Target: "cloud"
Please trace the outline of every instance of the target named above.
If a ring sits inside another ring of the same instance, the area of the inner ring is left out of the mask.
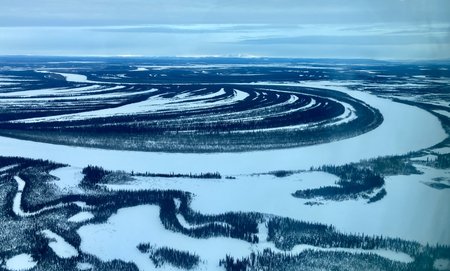
[[[427,44],[431,46],[435,44],[450,44],[450,36],[443,36],[437,39],[431,40],[431,36],[417,35],[358,35],[356,36],[307,36],[285,37],[273,37],[253,39],[242,40],[241,43],[255,45],[273,45],[294,44],[298,45],[305,44],[313,45],[317,44],[334,46],[335,45],[349,45],[353,46],[364,45],[376,46],[385,45],[402,45],[423,44]]]
[[[1,4],[0,15],[0,26],[96,26],[119,25],[156,24],[238,24],[259,23],[266,24],[347,24],[390,23],[427,23],[450,22],[450,17],[447,12],[450,8],[450,1],[444,0],[411,0],[407,1],[391,0],[338,0],[323,0],[319,1],[305,0],[249,0],[245,1],[229,0],[225,1],[213,0],[78,0],[34,0],[32,4],[27,0],[20,0],[8,1],[4,0]]]
[[[443,26],[438,27],[429,33],[423,31],[424,27],[417,28],[384,24],[368,25],[354,29],[345,25],[255,25],[221,24],[172,24],[172,25],[69,27],[0,27],[0,54],[76,55],[136,55],[159,56],[208,55],[251,55],[281,57],[379,58],[401,59],[434,58],[449,58],[450,39]]]
[[[11,54],[112,55],[127,54],[157,56],[166,55],[238,55],[242,54],[272,56],[317,57],[411,58],[448,57],[450,50],[450,15],[450,0],[357,0],[317,0],[229,0],[225,1],[209,0],[34,0],[32,4],[27,0],[0,1],[0,54]]]
[[[273,26],[265,24],[154,24],[152,25],[124,26],[115,26],[95,27],[89,28],[93,31],[100,32],[108,32],[115,33],[113,32],[130,33],[153,33],[176,34],[195,34],[202,33],[200,34],[211,33],[240,33],[260,31],[266,31],[269,29],[279,29],[283,26]]]

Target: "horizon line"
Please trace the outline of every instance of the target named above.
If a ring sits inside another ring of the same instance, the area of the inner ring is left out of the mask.
[[[190,58],[205,59],[209,58],[224,59],[275,59],[288,59],[303,60],[307,59],[314,60],[314,59],[321,60],[359,60],[357,61],[366,60],[374,61],[393,62],[415,62],[438,61],[450,61],[450,58],[423,58],[405,59],[383,58],[352,57],[351,58],[329,57],[311,57],[289,56],[263,56],[239,54],[235,55],[165,55],[160,56],[156,55],[137,55],[129,54],[107,55],[97,55],[81,54],[77,55],[51,54],[0,54],[0,57],[55,57],[78,58],[130,58],[128,59],[137,58],[158,58],[162,59],[177,58]]]

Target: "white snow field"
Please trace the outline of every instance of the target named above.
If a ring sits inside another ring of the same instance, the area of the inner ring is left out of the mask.
[[[241,240],[222,237],[214,237],[206,239],[197,239],[165,229],[159,218],[159,207],[154,205],[142,205],[138,206],[119,209],[117,213],[111,216],[105,224],[92,224],[81,227],[78,232],[81,238],[80,250],[95,255],[104,261],[111,261],[115,259],[120,259],[127,262],[134,262],[140,270],[158,270],[146,254],[140,252],[137,248],[140,243],[148,243],[156,248],[169,247],[195,254],[200,256],[201,262],[196,270],[224,270],[218,267],[219,260],[230,254],[235,257],[246,257],[253,251],[262,251],[265,247],[280,252],[272,243],[264,242],[253,245]],[[382,250],[368,250],[336,248],[330,249],[301,245],[293,248],[290,253],[297,254],[306,249],[342,251],[357,253],[373,253],[399,262],[411,262],[412,258],[405,254]],[[167,264],[166,264],[163,270],[180,270]]]
[[[77,191],[79,190],[78,186],[84,176],[81,171],[83,170],[80,168],[73,167],[67,166],[69,167],[62,167],[55,170],[50,171],[49,174],[52,175],[57,178],[57,180],[50,182],[58,186],[62,190]]]
[[[0,152],[5,155],[47,159],[71,165],[77,167],[84,167],[90,164],[101,166],[107,169],[128,171],[168,173],[172,172],[183,173],[219,172],[223,174],[231,174],[264,172],[283,169],[290,170],[307,169],[311,166],[319,166],[325,164],[332,164],[339,165],[379,156],[402,154],[432,146],[444,140],[447,136],[437,117],[419,108],[398,103],[366,93],[357,91],[351,91],[341,84],[335,85],[331,82],[316,83],[308,87],[330,88],[347,93],[380,110],[384,118],[383,123],[375,129],[359,136],[329,143],[288,149],[257,151],[237,153],[218,153],[206,154],[184,153],[161,153],[130,151],[120,151],[57,145],[0,137]],[[306,84],[294,84],[298,86]]]
[[[51,73],[60,75],[64,77],[65,77],[66,81],[70,82],[85,83],[97,83],[99,82],[89,80],[88,81],[87,76],[79,74],[69,73],[51,72],[43,70],[36,70],[36,72],[43,73]]]
[[[134,103],[112,108],[96,110],[85,112],[46,117],[41,117],[19,120],[13,122],[24,122],[22,123],[49,121],[67,121],[80,120],[92,118],[117,116],[124,115],[135,115],[143,113],[163,111],[164,112],[182,112],[186,110],[200,108],[212,108],[216,106],[229,104],[230,105],[238,102],[245,98],[246,93],[242,94],[235,92],[236,94],[231,97],[223,99],[216,99],[212,102],[205,102],[205,100],[215,98],[226,93],[222,89],[209,95],[205,95],[198,98],[189,98],[176,100],[178,102],[173,104],[174,100],[160,97],[161,95],[151,97],[144,101]],[[128,95],[132,95],[155,92],[158,89],[153,88],[151,89],[130,94],[114,94],[115,96],[122,97]]]
[[[95,216],[90,212],[84,211],[76,214],[68,219],[69,222],[73,222],[78,223],[87,221],[92,219]]]
[[[181,234],[166,230],[159,220],[159,207],[152,205],[144,205],[140,206],[120,209],[115,215],[111,216],[105,224],[88,225],[80,228],[78,232],[81,238],[80,250],[98,256],[101,260],[106,261],[117,259],[134,262],[140,270],[156,270],[148,255],[140,252],[136,247],[141,243],[150,243],[158,248],[163,246],[170,247],[204,256],[201,260],[205,260],[207,268],[202,268],[202,270],[217,270],[219,260],[227,254],[245,256],[249,255],[248,243],[237,239],[223,238],[196,239]],[[165,265],[163,270],[179,270]]]
[[[444,175],[444,170],[436,170],[425,167],[420,167],[424,175],[396,176],[387,178],[385,187],[387,194],[381,201],[367,204],[367,200],[329,201],[322,201],[323,205],[304,205],[308,200],[296,198],[291,195],[296,190],[334,185],[338,177],[322,172],[304,172],[281,178],[270,175],[238,176],[233,180],[222,179],[218,180],[194,180],[167,178],[140,177],[135,181],[127,184],[106,186],[114,190],[129,190],[152,189],[170,190],[174,189],[188,191],[195,195],[190,206],[195,210],[207,214],[218,214],[231,211],[258,212],[277,215],[302,220],[334,225],[337,230],[347,233],[363,233],[367,235],[381,235],[396,238],[419,241],[423,244],[450,244],[450,230],[447,225],[450,220],[450,189],[437,190],[422,183],[438,176],[449,176],[449,172]]]
[[[16,271],[27,270],[31,269],[36,266],[37,262],[33,259],[31,255],[23,253],[15,256],[11,258],[6,261],[6,268],[7,270]]]
[[[49,230],[43,230],[42,233],[49,241],[49,246],[59,258],[69,258],[76,257],[78,256],[78,252],[75,247],[71,245],[60,236],[57,234]]]
[[[81,262],[77,263],[76,268],[79,270],[93,270],[94,266],[92,264],[85,262],[83,262],[79,263]]]

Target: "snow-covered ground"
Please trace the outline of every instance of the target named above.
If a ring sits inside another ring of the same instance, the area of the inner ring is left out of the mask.
[[[180,214],[176,214],[176,216],[181,226],[185,228],[186,229],[196,229],[213,224],[218,225],[226,226],[230,226],[230,227],[232,226],[225,222],[215,222],[209,223],[197,224],[193,225],[187,222],[184,217]]]
[[[23,190],[25,186],[26,183],[19,177],[15,176],[14,178],[16,181],[18,185],[18,192],[23,192]]]
[[[143,101],[112,108],[102,109],[78,113],[73,113],[54,116],[30,118],[13,121],[21,123],[52,121],[69,121],[103,117],[107,117],[123,115],[134,115],[151,112],[184,112],[188,110],[212,108],[219,106],[232,105],[241,101],[250,95],[240,90],[234,90],[233,95],[223,98],[218,97],[227,94],[223,88],[215,92],[201,96],[179,98],[181,97],[167,98],[163,98],[164,94],[153,96]],[[95,99],[103,99],[115,97],[119,98],[133,95],[156,92],[158,89],[152,88],[142,91],[129,93],[123,92],[108,94],[87,95],[83,96],[76,96],[76,98]],[[4,102],[14,102],[17,100],[13,99]],[[65,97],[69,99],[74,97]]]
[[[54,176],[58,179],[57,180],[50,182],[58,186],[60,189],[65,190],[75,191],[79,190],[78,186],[84,176],[81,171],[83,170],[81,168],[66,166],[68,167],[62,167],[55,170],[50,171],[49,174]]]
[[[116,86],[109,88],[99,88],[95,90],[91,91],[81,91],[78,93],[79,89],[84,89],[89,87],[82,88],[78,88],[72,89],[73,88],[64,89],[64,92],[66,91],[69,93],[62,93],[63,91],[58,91],[58,89],[46,89],[45,91],[53,94],[45,95],[47,94],[43,94],[44,90],[19,91],[12,93],[5,93],[5,95],[0,95],[0,97],[7,96],[1,100],[2,104],[11,103],[23,104],[37,102],[44,102],[71,100],[93,100],[97,99],[118,98],[125,98],[133,95],[150,93],[154,90],[152,89],[134,92],[117,91],[124,88],[124,86]],[[100,92],[106,92],[109,91],[116,91],[112,93],[97,93]],[[33,93],[36,91],[37,93]]]
[[[127,83],[123,82],[105,81],[94,81],[87,79],[87,76],[81,74],[71,73],[65,73],[50,71],[51,70],[57,70],[60,68],[48,68],[45,70],[35,70],[36,72],[41,73],[48,73],[57,74],[63,76],[67,82],[78,83],[91,83],[95,84],[114,85],[137,85],[148,84],[146,83]],[[119,79],[120,77],[122,77],[117,75]]]
[[[90,164],[102,166],[108,169],[146,172],[144,171],[165,173],[176,172],[184,173],[219,172],[223,174],[231,174],[264,172],[283,169],[290,170],[307,169],[311,166],[319,166],[323,164],[334,164],[338,165],[379,156],[401,154],[429,147],[444,140],[447,136],[437,117],[419,108],[394,102],[388,99],[379,98],[368,93],[348,90],[344,85],[337,85],[331,82],[324,82],[312,84],[296,84],[294,85],[335,89],[349,94],[380,110],[385,120],[378,128],[359,136],[329,143],[297,148],[236,153],[195,154],[189,153],[160,153],[129,151],[120,151],[57,145],[0,137],[0,154],[5,155],[48,159],[78,167],[84,167]],[[131,161],[126,164],[122,161]]]
[[[425,161],[423,162],[429,161],[433,161],[438,158],[437,157],[437,156],[432,154],[428,154],[426,155],[425,155],[418,157],[411,158],[412,161]]]
[[[176,97],[168,99],[160,97],[161,95],[151,97],[144,101],[113,108],[97,110],[87,112],[67,114],[63,115],[23,119],[15,121],[20,123],[25,122],[59,121],[76,120],[101,117],[107,117],[121,115],[133,115],[148,112],[164,112],[162,113],[191,110],[198,108],[212,108],[216,106],[230,105],[241,101],[247,98],[249,94],[234,88],[234,96],[217,99],[213,99],[225,94],[225,90],[221,89],[215,93],[212,93],[198,97],[190,98],[185,93],[181,93]],[[107,94],[103,97],[102,94],[94,95],[90,93],[91,87],[95,91],[101,86],[96,85],[71,89],[73,88],[35,90],[6,93],[3,95],[14,96],[36,97],[30,101],[46,99],[34,96],[44,94],[48,95],[63,94],[70,94],[70,96],[60,98],[73,99],[73,93],[80,93],[78,89],[82,90],[85,89],[88,95],[75,96],[79,99],[91,99],[95,98],[118,97],[138,94],[136,93],[120,93]],[[331,100],[340,104],[345,107],[345,112],[331,120],[327,121],[282,127],[277,127],[266,129],[266,131],[275,130],[295,129],[299,130],[321,126],[325,127],[345,123],[355,119],[356,115],[353,108],[348,104],[329,98]],[[254,116],[245,118],[246,121],[255,120],[259,120],[272,117],[276,115],[288,114],[294,111],[306,110],[309,105],[304,108],[300,107],[286,112],[277,113],[271,115],[269,107],[264,110],[259,109],[246,111],[248,114],[252,111],[259,112]],[[55,73],[65,77],[67,81],[81,83],[95,83],[92,81],[88,81],[85,75],[64,73]],[[342,82],[321,81],[317,82],[307,82],[306,86],[313,87],[320,87],[335,88],[334,84],[338,84],[342,86]],[[233,120],[232,115],[228,113],[224,116],[206,116],[205,122],[215,122],[227,120],[228,121]],[[21,99],[8,100],[1,100],[8,105],[13,102],[16,102]],[[242,115],[238,113],[236,121],[242,121]],[[272,84],[269,82],[260,82],[255,84],[263,85]],[[288,92],[286,91],[266,89],[271,92]],[[24,104],[31,103],[26,98],[22,98]],[[255,130],[240,130],[235,132],[250,132]],[[200,121],[195,119],[186,119],[183,121]],[[344,85],[355,84],[354,82],[345,82]],[[122,88],[125,86],[116,86],[109,89]],[[152,90],[138,92],[140,93],[151,92]],[[337,90],[347,91],[341,87]],[[261,94],[256,92],[256,98]],[[284,104],[279,104],[274,107],[282,106]],[[304,82],[299,84],[305,86]],[[281,85],[290,85],[287,83]]]
[[[52,72],[40,70],[36,70],[36,72],[43,73],[50,73],[57,74],[63,76],[68,82],[87,83],[98,83],[100,82],[92,81],[87,79],[87,76],[79,74],[68,73]]]
[[[433,244],[437,243],[450,245],[450,231],[447,226],[450,219],[450,189],[437,190],[424,184],[438,177],[450,177],[449,170],[438,170],[418,165],[424,175],[396,176],[386,178],[386,196],[380,201],[368,205],[365,200],[334,202],[326,202],[322,205],[305,205],[306,200],[294,198],[291,194],[300,189],[333,185],[338,177],[320,172],[303,172],[280,178],[270,175],[248,175],[252,173],[280,170],[297,170],[325,164],[343,164],[379,156],[401,154],[433,146],[447,137],[438,119],[431,114],[421,109],[374,96],[365,92],[348,90],[347,86],[354,83],[339,83],[331,81],[278,84],[332,89],[346,93],[380,110],[385,121],[375,130],[356,137],[324,144],[290,149],[236,153],[192,154],[160,153],[106,150],[57,145],[0,137],[0,151],[2,155],[47,159],[72,165],[49,172],[57,178],[53,183],[63,189],[75,189],[82,178],[81,168],[91,164],[114,170],[167,173],[186,173],[219,172],[223,175],[234,175],[236,179],[205,180],[199,179],[136,177],[136,181],[124,184],[107,185],[110,189],[123,190],[156,189],[174,189],[192,192],[195,196],[192,202],[192,209],[207,214],[216,214],[233,211],[259,212],[308,221],[334,225],[338,230],[347,233],[363,233],[367,235],[380,235]],[[157,248],[166,246],[200,255],[203,261],[199,269],[212,270],[218,269],[217,262],[227,254],[237,257],[248,256],[250,252],[267,247],[274,249],[273,244],[263,241],[256,246],[240,240],[225,238],[196,239],[164,229],[159,218],[159,207],[147,205],[119,209],[105,224],[86,225],[77,230],[82,240],[80,250],[97,256],[104,261],[118,259],[135,262],[140,270],[154,270],[154,265],[146,254],[140,253],[136,246],[141,243],[150,243]],[[338,248],[326,249],[298,244],[291,253],[298,253],[306,249],[347,251],[352,252],[370,252],[395,261],[408,262],[413,260],[409,255],[383,250],[367,251]],[[58,256],[67,258],[78,256],[78,251],[55,233],[45,229],[44,235],[50,240],[49,244]],[[21,199],[25,182],[16,175],[18,190],[13,203],[13,210],[17,216],[32,216],[46,210],[63,207],[58,204],[32,213],[21,210]],[[24,270],[32,268],[37,264],[29,254],[20,254],[6,261],[6,268],[10,270]],[[105,83],[88,80],[86,76],[77,74],[58,73],[71,82],[86,83]],[[118,110],[124,114],[144,109],[134,104],[120,107],[113,112],[99,110],[101,114],[117,114]],[[67,220],[79,224],[95,217],[91,212],[82,211]],[[448,259],[437,259],[433,265],[439,270],[448,270],[450,263]],[[195,228],[203,225],[191,225],[178,213],[177,218],[185,228]],[[23,92],[0,94],[6,97],[21,93],[25,95],[41,95],[46,92]],[[246,93],[235,90],[233,102],[247,98]],[[99,91],[99,85],[71,89],[78,91]],[[439,154],[450,153],[450,147],[431,150]],[[151,69],[163,69],[164,67],[137,67],[136,72]],[[267,231],[260,224],[260,237],[267,236]],[[416,159],[423,161],[436,155],[431,154]],[[79,269],[90,268],[89,264],[80,263]],[[449,116],[447,111],[435,110],[442,115]],[[220,91],[211,94],[213,98],[224,93]],[[158,111],[162,108],[161,104],[152,104]],[[401,87],[423,86],[409,83]],[[143,101],[139,106],[148,106],[150,101]],[[204,101],[199,101],[195,106],[205,106]],[[163,270],[176,269],[166,265]],[[87,207],[82,203],[74,203],[82,207]],[[0,172],[11,168],[5,166]],[[63,93],[69,89],[59,89]],[[111,88],[124,88],[120,85]]]
[[[447,225],[450,220],[450,189],[437,190],[422,183],[436,177],[450,175],[450,173],[425,167],[420,167],[424,175],[396,176],[387,178],[385,187],[387,194],[381,201],[370,204],[366,200],[334,202],[330,201],[323,204],[310,206],[303,204],[309,200],[294,198],[291,194],[300,189],[315,188],[334,185],[338,177],[322,172],[307,172],[295,174],[281,178],[270,175],[238,176],[233,180],[224,179],[218,180],[191,180],[168,178],[139,177],[137,181],[120,185],[107,185],[108,188],[116,190],[163,189],[178,189],[196,194],[191,205],[193,209],[208,214],[218,214],[230,211],[257,212],[272,214],[302,220],[334,225],[338,230],[348,233],[363,233],[367,235],[380,235],[418,241],[424,244],[429,243],[450,244],[450,230]]]
[[[122,208],[104,224],[87,225],[80,228],[78,232],[81,238],[80,250],[94,255],[105,261],[110,261],[116,259],[135,263],[140,270],[157,270],[148,256],[137,249],[138,244],[148,243],[156,248],[169,247],[195,254],[200,256],[201,262],[197,270],[224,270],[218,267],[219,260],[224,259],[226,254],[236,257],[247,257],[251,252],[260,251],[268,247],[279,252],[272,243],[265,242],[253,245],[241,240],[222,237],[214,237],[206,239],[193,238],[182,234],[166,230],[159,219],[159,207],[152,205],[142,205],[134,207]],[[330,249],[301,245],[295,247],[290,253],[296,254],[308,249],[332,251],[344,251],[354,253],[374,253],[395,261],[409,262],[413,259],[406,254],[383,250],[372,250],[366,251],[357,249],[334,248]],[[169,265],[165,265],[163,270],[179,270]]]
[[[148,71],[148,69],[144,67],[137,67],[134,69],[129,71]]]
[[[26,182],[18,176],[14,176],[15,181],[16,181],[18,186],[18,190],[13,200],[13,206],[12,206],[14,214],[20,217],[29,217],[37,215],[45,211],[52,210],[60,208],[65,207],[72,204],[76,205],[83,209],[87,208],[91,208],[85,202],[81,202],[61,203],[51,206],[47,206],[41,209],[34,212],[27,212],[22,209],[22,202],[23,190],[26,184]]]
[[[450,147],[444,147],[440,148],[432,149],[431,151],[438,154],[449,154],[450,152]]]
[[[371,253],[388,259],[394,261],[405,263],[409,263],[415,261],[412,257],[405,253],[379,249],[373,250],[354,249],[348,248],[325,248],[317,247],[309,245],[297,245],[292,249],[291,253],[298,254],[306,250],[327,251],[336,251],[352,253]]]
[[[441,110],[432,110],[435,112],[442,115],[448,117],[446,118],[450,118],[450,113],[449,111]]]
[[[28,270],[31,269],[36,266],[37,262],[33,259],[31,255],[23,253],[15,256],[11,258],[6,261],[6,266],[5,266],[7,270],[16,271]]]
[[[294,246],[288,253],[294,254],[298,254],[306,250],[327,251],[337,251],[353,253],[369,253],[376,254],[382,257],[389,259],[393,261],[397,261],[405,263],[409,263],[415,261],[412,257],[405,253],[382,249],[370,250],[347,248],[333,247],[335,248],[323,248],[310,245],[300,244]],[[264,250],[265,248],[269,248],[273,251],[278,252],[285,252],[275,247],[274,243],[267,241],[268,237],[268,229],[264,222],[258,225],[258,233],[259,243],[256,245],[260,251]]]
[[[91,86],[72,88],[49,88],[43,89],[27,90],[23,90],[10,92],[0,93],[0,97],[5,98],[11,97],[32,98],[36,98],[40,96],[57,96],[55,95],[61,96],[68,95],[72,96],[76,94],[87,93],[91,93],[91,92],[99,89],[100,85],[89,85]]]
[[[11,165],[0,168],[0,172],[4,172],[14,168],[18,166],[17,164],[15,165]]]
[[[94,270],[94,266],[92,264],[85,262],[80,262],[82,263],[77,263],[76,268],[79,270]]]
[[[54,252],[58,257],[63,258],[71,258],[76,257],[78,256],[78,252],[76,248],[71,245],[60,236],[57,234],[49,230],[43,230],[42,233],[49,241],[48,245]]]
[[[80,212],[69,218],[68,221],[71,222],[78,223],[88,221],[95,217],[94,216],[91,212],[85,211],[81,212]]]
[[[159,207],[152,205],[144,205],[133,207],[120,209],[117,213],[109,218],[107,223],[83,226],[77,231],[81,238],[80,250],[98,256],[101,260],[106,261],[117,259],[134,262],[140,270],[156,270],[148,255],[140,252],[136,247],[141,243],[149,243],[157,248],[164,247],[175,247],[180,250],[204,256],[201,259],[206,261],[206,266],[201,270],[217,270],[219,260],[223,258],[225,254],[234,255],[247,256],[249,253],[249,244],[238,239],[222,238],[196,239],[182,234],[166,230],[159,219]],[[165,265],[163,270],[179,270]]]

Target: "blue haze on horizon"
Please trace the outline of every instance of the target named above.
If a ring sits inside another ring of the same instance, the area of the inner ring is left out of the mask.
[[[251,56],[325,58],[422,59],[450,59],[450,0],[362,0],[356,1],[338,0],[259,0],[240,1],[194,0],[190,1],[178,0],[68,0],[64,1],[56,0],[16,1],[0,0],[0,55],[98,55],[103,56],[120,55],[167,56]]]

